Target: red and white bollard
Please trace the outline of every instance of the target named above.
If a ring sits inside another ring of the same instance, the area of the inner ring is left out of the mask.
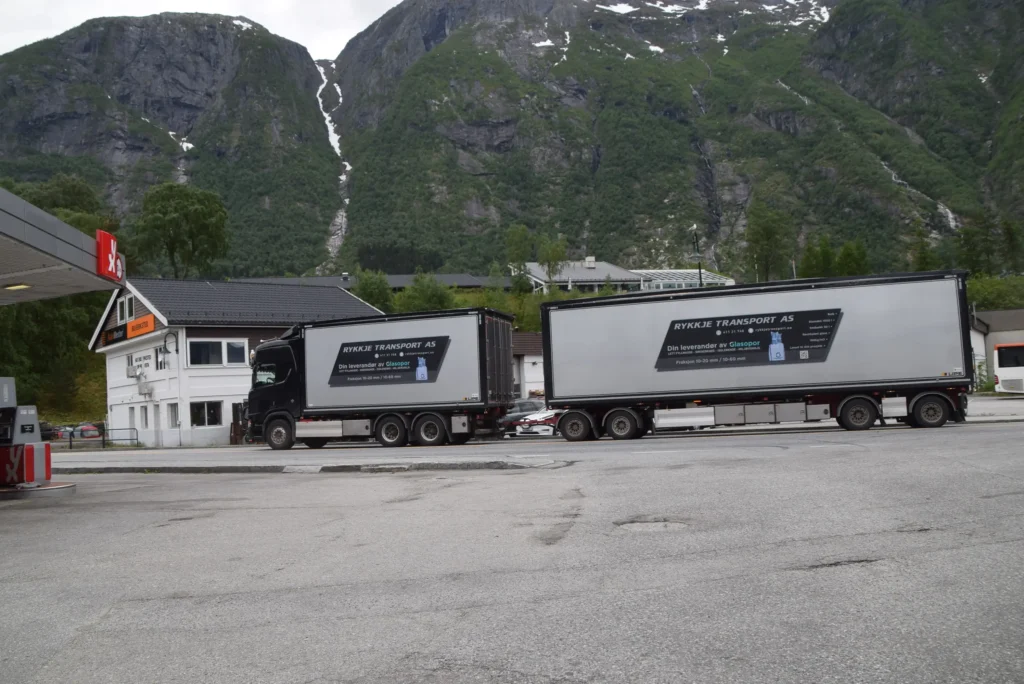
[[[3,483],[8,486],[16,486],[20,488],[33,488],[49,484],[51,477],[52,464],[51,459],[51,447],[49,443],[35,443],[29,444],[0,447],[0,471],[2,469]]]

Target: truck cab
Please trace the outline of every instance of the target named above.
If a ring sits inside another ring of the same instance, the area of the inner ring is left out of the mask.
[[[300,416],[302,408],[302,378],[296,356],[295,349],[289,340],[285,338],[262,343],[255,351],[252,361],[252,382],[248,402],[248,416],[250,437],[263,437],[263,426],[269,416],[287,414],[294,420]]]

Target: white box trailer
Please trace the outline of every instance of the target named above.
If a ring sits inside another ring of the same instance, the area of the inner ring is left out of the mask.
[[[375,436],[385,447],[409,444],[433,445],[466,441],[478,430],[492,430],[513,402],[513,363],[511,345],[511,316],[487,309],[462,310],[386,316],[308,324],[294,328],[280,339],[262,344],[255,351],[253,383],[247,412],[254,435],[262,435],[274,449],[290,448],[296,440],[316,449],[333,440]]]
[[[935,426],[965,418],[966,396],[973,382],[965,276],[962,272],[934,273],[834,279],[814,279],[668,293],[636,294],[548,303],[542,310],[546,392],[550,407],[566,410],[559,429],[568,439],[587,439],[607,433],[620,439],[641,436],[652,428],[655,410],[715,407],[715,424],[726,425],[836,419],[847,429],[868,429],[880,418],[899,418],[912,425]]]

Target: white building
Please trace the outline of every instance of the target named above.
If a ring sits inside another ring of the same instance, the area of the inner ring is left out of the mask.
[[[630,271],[610,263],[598,261],[593,257],[587,257],[582,261],[572,261],[564,263],[560,272],[551,279],[554,286],[564,291],[598,292],[606,283],[617,291],[636,291],[641,289],[642,281],[641,277]],[[524,274],[530,282],[535,292],[547,292],[549,287],[547,273],[538,262],[527,262]],[[513,275],[517,275],[512,267]]]
[[[255,283],[131,279],[112,296],[90,343],[90,349],[106,355],[107,383],[107,435],[112,441],[127,443],[135,440],[147,446],[207,446],[230,444],[232,418],[246,398],[251,385],[250,352],[263,341],[276,338],[293,325],[306,322],[380,315],[379,311],[341,288]]]
[[[512,339],[514,383],[517,390],[517,397],[526,398],[543,396],[545,391],[544,378],[544,362],[542,338],[541,333],[521,332],[513,332]]]
[[[643,279],[642,290],[664,290],[687,289],[702,287],[709,287],[732,286],[736,284],[734,279],[707,270],[689,269],[661,269],[657,270],[636,270],[632,272]]]

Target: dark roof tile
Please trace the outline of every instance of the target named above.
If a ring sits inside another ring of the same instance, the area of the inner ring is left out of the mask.
[[[336,287],[317,287],[228,281],[177,280],[130,278],[131,285],[173,325],[228,325],[271,326],[294,325],[308,322],[379,315],[380,312],[343,289]]]

